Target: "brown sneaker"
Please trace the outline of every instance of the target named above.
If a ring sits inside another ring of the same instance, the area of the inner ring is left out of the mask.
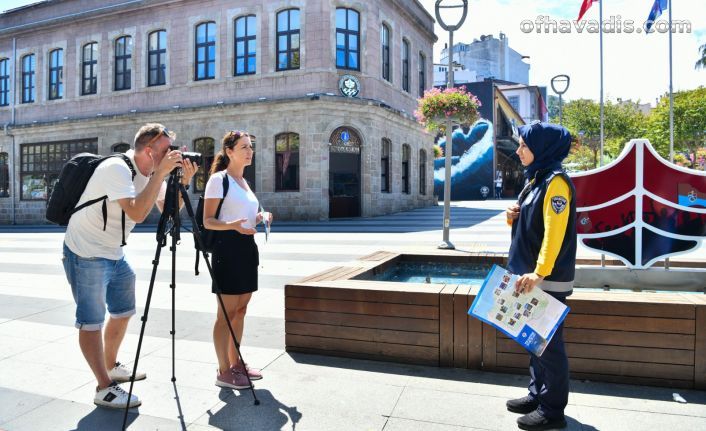
[[[252,368],[246,363],[244,363],[245,366],[243,367],[243,362],[239,362],[238,365],[231,367],[231,370],[236,371],[243,373],[247,372],[247,373],[251,380],[259,380],[263,378],[261,370],[256,368]]]
[[[251,388],[246,375],[242,371],[238,370],[229,369],[222,373],[217,373],[215,385],[224,388],[239,389],[237,390]]]

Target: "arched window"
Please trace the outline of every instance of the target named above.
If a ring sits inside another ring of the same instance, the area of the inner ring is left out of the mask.
[[[300,139],[298,134],[294,133],[282,133],[275,136],[275,146],[276,152],[275,156],[276,178],[275,191],[299,191],[299,155]]]
[[[8,58],[0,59],[0,106],[9,106],[9,92],[10,88],[9,83],[9,70],[8,66],[9,62]]]
[[[113,145],[111,149],[113,153],[124,153],[128,151],[131,147],[130,144],[124,143],[118,143]]]
[[[427,171],[426,162],[426,152],[424,149],[420,149],[419,154],[419,195],[426,195],[426,169]]]
[[[194,151],[202,154],[203,158],[203,165],[199,167],[194,177],[194,192],[200,192],[204,191],[208,179],[211,166],[214,160],[214,148],[215,142],[213,138],[207,137],[203,137],[194,140],[193,143]]]
[[[383,23],[381,31],[382,60],[382,74],[383,78],[389,82],[391,82],[390,65],[390,31],[389,27]]]
[[[49,57],[49,92],[48,96],[49,100],[63,99],[63,49],[55,49],[50,52]]]
[[[115,91],[126,90],[131,88],[131,60],[133,45],[131,36],[124,36],[115,40],[115,54],[114,87]]]
[[[402,87],[404,91],[409,92],[410,90],[410,42],[403,38],[402,47]]]
[[[215,79],[215,74],[216,44],[215,42],[216,32],[216,26],[215,22],[205,22],[196,26],[195,39],[195,80]]]
[[[3,151],[0,155],[0,198],[6,197],[10,197],[9,180],[9,176],[8,153]]]
[[[148,86],[162,85],[166,84],[166,47],[167,45],[166,30],[159,30],[149,33],[148,44]]]
[[[421,51],[419,54],[419,97],[423,97],[426,86],[426,74],[425,76],[426,68],[426,57]]]
[[[344,127],[339,127],[332,132],[330,139],[331,146],[338,148],[339,152],[360,153],[361,140],[357,132],[347,127],[343,126]]]
[[[277,61],[276,71],[281,71],[286,70],[299,69],[300,65],[300,13],[299,9],[287,9],[277,13],[276,43]]]
[[[24,55],[22,59],[22,103],[33,103],[35,100],[35,74],[36,60],[34,54]]]
[[[234,75],[244,75],[256,73],[256,59],[257,51],[256,46],[257,28],[256,15],[239,16],[235,21],[235,47],[234,45],[235,58]]]
[[[408,194],[410,193],[410,146],[407,144],[403,144],[402,149],[402,189],[403,193]]]
[[[97,64],[98,60],[98,42],[91,42],[83,46],[82,53],[82,95],[89,95],[97,93],[97,80],[98,68]]]
[[[347,8],[336,8],[336,68],[355,70],[360,70],[359,62],[360,60],[360,49],[359,45],[360,37],[359,14],[356,10]]]
[[[386,193],[390,193],[390,153],[391,141],[386,138],[382,138],[381,149],[381,192]]]

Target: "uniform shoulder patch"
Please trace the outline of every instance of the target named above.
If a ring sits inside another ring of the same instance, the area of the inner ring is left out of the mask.
[[[561,196],[554,196],[551,198],[551,202],[552,208],[556,214],[558,214],[562,213],[565,209],[567,205],[567,200],[565,197]]]

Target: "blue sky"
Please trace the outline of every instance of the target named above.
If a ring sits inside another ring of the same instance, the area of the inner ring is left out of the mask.
[[[529,57],[531,84],[548,86],[552,76],[559,74],[571,75],[571,85],[565,97],[569,99],[582,98],[598,99],[600,94],[599,77],[599,34],[578,33],[564,34],[522,33],[519,25],[524,19],[533,21],[541,14],[556,20],[575,20],[583,0],[469,0],[468,16],[463,26],[455,35],[455,41],[470,42],[484,34],[498,35],[500,31],[507,35],[511,48]],[[668,34],[622,34],[604,34],[604,76],[606,98],[613,100],[617,98],[639,100],[654,104],[656,98],[668,91]],[[673,35],[674,88],[679,91],[706,85],[706,70],[694,71],[699,46],[706,43],[706,8],[701,0],[689,0],[674,3],[673,20],[690,20],[693,32]],[[646,18],[654,0],[612,0],[604,2],[604,19],[620,16],[623,21],[629,19],[641,24]],[[434,49],[436,62],[448,35],[437,26],[438,41]],[[26,0],[2,0],[0,9],[7,9],[34,2]],[[598,20],[598,3],[594,3],[584,19]],[[433,17],[435,0],[419,0]],[[455,3],[461,0],[443,0]],[[666,12],[660,19],[667,19]]]

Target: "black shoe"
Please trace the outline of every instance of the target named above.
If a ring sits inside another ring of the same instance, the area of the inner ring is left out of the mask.
[[[563,416],[558,419],[551,419],[547,418],[537,410],[536,410],[517,419],[518,427],[523,430],[532,431],[537,431],[557,429],[564,429],[567,425],[566,421]]]
[[[506,404],[507,410],[514,413],[526,414],[536,410],[540,403],[533,397],[527,394],[527,396],[520,398],[507,401]]]

